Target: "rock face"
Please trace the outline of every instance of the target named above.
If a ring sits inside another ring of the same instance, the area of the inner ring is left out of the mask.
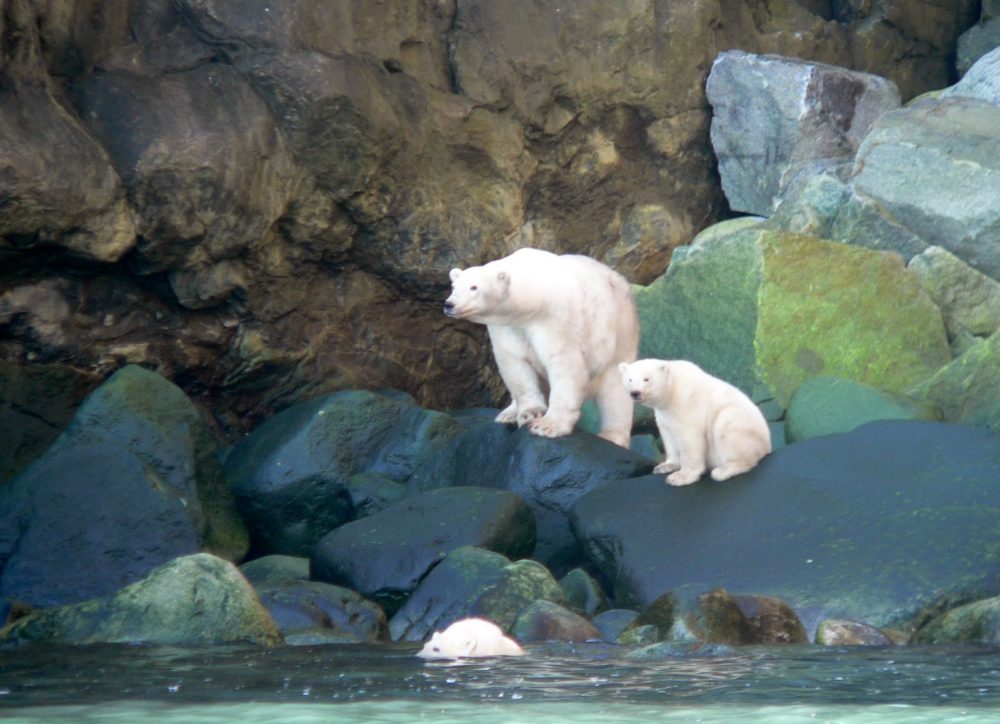
[[[912,421],[889,421],[866,424],[851,433],[827,436],[790,445],[769,455],[752,472],[726,483],[701,482],[683,489],[665,486],[661,476],[642,477],[588,494],[573,508],[573,527],[594,563],[611,582],[618,603],[643,608],[662,595],[688,583],[711,582],[737,594],[755,592],[779,597],[793,608],[812,637],[821,618],[842,618],[913,630],[944,600],[971,600],[998,594],[995,567],[998,490],[995,481],[1000,458],[1000,444],[994,434],[959,425]]]
[[[784,195],[797,191],[808,178],[823,172],[845,175],[863,138],[879,115],[900,105],[900,94],[894,83],[881,77],[781,56],[761,56],[731,50],[717,56],[706,84],[706,96],[713,109],[711,140],[718,159],[722,186],[731,210],[769,216]]]
[[[642,284],[662,273],[672,249],[722,214],[724,205],[713,167],[704,84],[710,65],[720,51],[736,47],[849,67],[892,78],[905,98],[946,85],[954,39],[975,22],[976,0],[808,4],[769,0],[748,6],[714,0],[505,4],[481,0],[366,3],[291,0],[278,6],[230,0],[66,0],[57,4],[6,0],[0,4],[4,56],[0,70],[0,326],[3,361],[18,366],[64,364],[80,375],[104,378],[129,362],[155,368],[210,408],[233,441],[281,408],[343,388],[404,388],[421,404],[438,409],[500,402],[486,338],[440,315],[448,269],[497,258],[524,244],[593,255]],[[4,387],[0,403],[29,399],[25,414],[45,419],[44,401]]]
[[[215,439],[197,410],[178,388],[150,371],[129,365],[118,372],[84,402],[69,427],[45,454],[11,482],[0,487],[0,595],[36,606],[61,605],[110,594],[177,556],[208,549],[235,561],[247,553],[248,536],[228,489],[223,484]]]

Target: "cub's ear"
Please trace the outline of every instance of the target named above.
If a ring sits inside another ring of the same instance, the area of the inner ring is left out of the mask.
[[[449,273],[450,280],[453,282],[460,276],[462,270],[458,268],[452,268]]]
[[[504,271],[500,271],[497,275],[497,279],[501,284],[505,286],[509,285],[510,280],[510,276],[508,272]]]
[[[621,374],[625,374],[628,370],[629,364],[624,362],[622,362],[618,365],[618,369]]]

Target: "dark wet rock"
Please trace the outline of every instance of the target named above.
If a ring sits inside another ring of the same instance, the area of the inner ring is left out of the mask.
[[[833,619],[828,619],[820,622],[815,635],[815,642],[820,645],[835,646],[891,646],[895,643],[886,633],[875,627],[861,622]]]
[[[579,642],[601,640],[601,633],[588,620],[562,606],[547,600],[539,600],[530,604],[519,613],[511,628],[511,635],[520,642],[563,641]]]
[[[819,376],[807,380],[795,390],[789,402],[785,420],[785,428],[788,441],[793,442],[823,435],[848,432],[865,423],[878,420],[900,419],[904,420],[933,419],[938,415],[930,405],[922,405],[901,395],[892,395],[858,382],[833,377]]]
[[[1000,596],[987,599],[975,601],[953,609],[933,619],[917,631],[911,639],[911,644],[969,643],[978,643],[995,644],[1000,643]]]
[[[539,437],[523,428],[514,433],[507,457],[497,469],[495,485],[518,495],[531,509],[537,524],[537,542],[533,556],[559,576],[584,562],[583,554],[569,527],[569,514],[572,507],[581,496],[603,487],[615,487],[622,480],[651,470],[653,461],[588,433],[577,433],[558,439]]]
[[[309,580],[309,558],[279,555],[269,555],[246,562],[239,566],[241,572],[255,587]]]
[[[46,450],[69,424],[77,407],[103,380],[98,375],[80,372],[70,366],[61,364],[40,364],[20,365],[0,359],[0,437],[4,442],[0,449],[0,484],[23,470]],[[2,296],[0,294],[0,320],[4,316]]]
[[[351,590],[317,581],[289,581],[281,583],[254,584],[262,605],[267,608],[286,641],[298,635],[308,638],[321,635],[326,642],[357,643],[369,643],[387,640],[388,630],[385,614],[380,607]]]
[[[639,643],[631,632],[649,626],[655,627],[658,641],[743,644],[752,642],[751,626],[733,596],[723,589],[706,590],[698,586],[682,586],[659,597],[641,612],[618,637],[619,642]]]
[[[713,109],[711,136],[724,191],[732,210],[769,216],[786,193],[793,193],[809,178],[820,173],[847,174],[855,152],[876,118],[885,111],[899,107],[901,97],[895,84],[882,77],[800,59],[731,50],[718,54],[706,84],[706,95]]]
[[[567,603],[570,608],[578,611],[590,618],[607,608],[608,603],[607,598],[599,582],[582,569],[576,568],[571,570],[558,581],[565,594]]]
[[[593,616],[592,623],[600,632],[604,641],[609,642],[615,642],[623,631],[639,616],[639,612],[631,609],[609,609]]]
[[[454,446],[461,427],[451,417],[376,393],[347,390],[294,406],[272,417],[241,441],[229,454],[223,469],[252,535],[255,552],[308,556],[322,536],[365,511],[377,510],[401,493],[391,483],[405,484],[410,493],[455,484]]]
[[[871,422],[850,433],[815,438],[777,450],[749,473],[724,483],[705,481],[683,488],[666,487],[660,475],[638,478],[584,496],[573,509],[572,526],[592,561],[608,579],[618,604],[645,608],[665,592],[689,583],[706,582],[737,591],[752,591],[781,598],[791,606],[812,636],[821,618],[845,618],[911,630],[922,622],[926,609],[954,596],[983,598],[999,593],[990,551],[996,550],[995,530],[1000,521],[1000,491],[995,484],[1000,462],[1000,442],[994,434],[966,426],[920,421]]]
[[[72,644],[109,643],[147,643],[185,645],[200,645],[238,643],[273,645],[281,643],[281,634],[249,583],[232,564],[209,554],[198,554],[178,558],[155,569],[145,578],[122,589],[111,596],[44,610],[16,622],[0,634],[6,642],[38,642]]]
[[[479,546],[515,559],[530,555],[535,545],[535,522],[529,507],[516,495],[509,492],[473,487],[454,487],[435,490],[411,497],[372,516],[343,525],[324,536],[316,546],[311,557],[311,578],[351,588],[381,604],[391,616],[428,572],[450,552],[462,546]]]
[[[176,557],[207,549],[237,561],[246,551],[248,537],[220,475],[218,444],[198,411],[179,389],[151,371],[128,365],[86,399],[69,427],[43,456],[0,490],[0,595],[20,599],[37,606],[54,606],[106,595],[147,575],[152,569]]]
[[[565,600],[562,591],[547,569],[534,561],[524,560],[513,562],[505,556],[477,547],[460,547],[451,552],[429,572],[389,622],[390,635],[393,640],[419,641],[425,639],[435,630],[442,630],[454,621],[469,617],[485,618],[508,630],[520,611],[535,601],[544,600],[559,604]]]
[[[771,645],[776,644],[786,644],[809,643],[808,634],[793,610],[785,602],[773,597],[748,595],[735,595],[734,600],[749,624],[752,642]]]

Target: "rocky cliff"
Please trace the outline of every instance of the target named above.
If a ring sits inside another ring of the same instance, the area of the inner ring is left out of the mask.
[[[718,53],[730,49],[801,57],[883,75],[897,83],[903,99],[952,83],[956,37],[975,22],[976,0],[691,0],[493,2],[489,0],[287,0],[0,0],[0,430],[9,452],[0,463],[0,480],[23,466],[52,440],[87,393],[128,362],[156,369],[211,412],[219,430],[235,436],[287,405],[341,388],[399,388],[439,410],[500,401],[483,330],[447,320],[440,312],[449,267],[483,262],[523,245],[585,253],[609,263],[635,282],[647,283],[663,273],[673,248],[728,213],[711,152],[705,80]]]

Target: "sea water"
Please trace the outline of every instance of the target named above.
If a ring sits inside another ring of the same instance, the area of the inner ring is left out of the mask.
[[[18,722],[159,722],[240,723],[360,721],[367,722],[617,722],[638,721],[730,722],[750,719],[779,722],[851,721],[858,722],[1000,721],[1000,648],[991,646],[855,648],[807,646],[725,648],[717,647],[650,660],[631,659],[627,648],[598,644],[529,646],[528,656],[429,663],[415,657],[417,645],[382,645],[334,645],[264,649],[235,647],[198,649],[151,646],[32,647],[0,650],[0,720]]]

